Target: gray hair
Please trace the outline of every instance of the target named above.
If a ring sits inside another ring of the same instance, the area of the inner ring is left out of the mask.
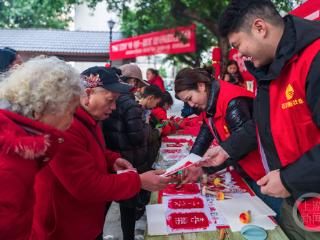
[[[61,60],[55,57],[44,57],[43,56],[34,58],[15,68],[8,72],[0,83],[0,108],[4,108],[30,118],[34,118],[34,113],[47,114],[47,113],[60,115],[65,111],[70,101],[75,97],[80,96],[82,91],[80,75],[73,67]]]

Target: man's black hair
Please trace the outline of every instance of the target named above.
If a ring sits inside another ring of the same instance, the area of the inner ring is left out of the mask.
[[[159,104],[159,107],[163,107],[166,103],[170,106],[173,105],[173,99],[171,95],[168,91],[165,91],[162,96],[162,99]]]
[[[246,31],[250,31],[252,22],[254,18],[260,18],[265,20],[273,25],[277,26],[283,23],[282,18],[274,5],[271,0],[231,0],[230,4],[227,7],[220,17],[219,22],[219,31],[222,37],[227,37],[229,34],[237,32],[241,29]]]
[[[158,86],[154,85],[148,85],[150,86],[146,86],[142,95],[143,98],[145,98],[149,96],[155,96],[153,97],[158,98],[162,99],[163,92],[161,90]]]
[[[151,68],[150,68],[146,70],[152,72],[153,75],[158,76],[159,75],[159,71],[155,69]]]

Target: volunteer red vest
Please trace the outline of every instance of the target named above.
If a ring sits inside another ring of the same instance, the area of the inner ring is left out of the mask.
[[[318,39],[301,52],[292,57],[282,70],[280,76],[270,84],[270,122],[273,139],[281,164],[284,167],[296,161],[306,152],[315,146],[320,143],[320,130],[313,121],[311,112],[307,105],[306,96],[306,80],[312,61],[320,49],[320,39]],[[303,212],[300,212],[303,218]]]
[[[248,97],[253,98],[253,94],[243,88],[234,85],[224,81],[220,80],[219,82],[220,86],[220,90],[219,95],[217,101],[216,112],[213,118],[213,122],[218,133],[222,141],[226,140],[230,135],[229,131],[227,127],[226,120],[225,121],[228,106],[231,100],[240,97]],[[255,150],[250,153],[240,160],[238,163],[243,169],[252,179],[256,181],[265,175],[265,171],[263,167],[262,162],[258,150]],[[205,118],[206,122],[210,129],[210,124],[209,119]]]

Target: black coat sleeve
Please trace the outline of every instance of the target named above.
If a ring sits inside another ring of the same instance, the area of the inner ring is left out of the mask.
[[[246,155],[257,148],[257,143],[255,125],[252,119],[251,109],[252,103],[252,99],[243,97],[241,97],[232,100],[229,104],[227,109],[226,120],[227,126],[229,130],[230,134],[229,138],[224,141],[220,143],[221,147],[228,153],[231,159],[231,162],[236,162],[241,159]]]
[[[138,146],[142,144],[144,142],[145,136],[143,133],[144,123],[142,119],[142,109],[138,106],[133,106],[128,109],[127,110],[124,115],[125,125],[127,136],[130,142],[133,146]]]
[[[280,175],[282,182],[286,188],[291,194],[293,198],[298,199],[302,194],[313,192],[320,193],[320,146],[319,144],[314,147],[301,156],[297,161],[289,165],[285,168],[280,170]],[[317,126],[320,128],[320,74],[319,70],[320,62],[320,51],[313,60],[307,77],[306,84],[306,93],[307,103],[312,113],[312,117]]]
[[[190,152],[196,154],[200,156],[203,156],[210,146],[214,138],[207,124],[203,121],[200,131]]]

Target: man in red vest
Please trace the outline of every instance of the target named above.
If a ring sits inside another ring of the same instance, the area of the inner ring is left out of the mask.
[[[282,18],[270,0],[233,0],[221,16],[219,26],[221,35],[228,38],[230,44],[244,56],[253,58],[251,62],[247,64],[247,68],[258,80],[254,110],[260,152],[266,168],[267,174],[257,182],[263,193],[274,197],[285,198],[282,208],[281,217],[281,225],[290,239],[320,239],[320,193],[320,83],[320,24],[288,15]]]

